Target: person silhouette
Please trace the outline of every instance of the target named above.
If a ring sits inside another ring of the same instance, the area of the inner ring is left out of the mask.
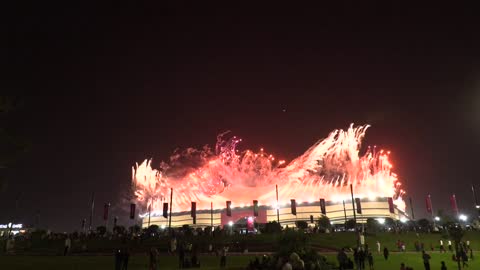
[[[447,270],[447,268],[444,261],[441,261],[441,270]]]

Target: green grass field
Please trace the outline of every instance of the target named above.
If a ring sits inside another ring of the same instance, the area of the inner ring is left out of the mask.
[[[0,269],[10,270],[25,270],[29,269],[46,270],[81,270],[85,269],[89,270],[114,269],[114,258],[111,256],[69,256],[65,257],[61,256],[0,256]],[[392,253],[388,261],[384,260],[383,256],[379,255],[375,255],[374,269],[381,270],[399,269],[401,261],[414,269],[423,269],[423,263],[420,253],[410,253]],[[431,269],[440,269],[440,261],[444,260],[447,264],[447,269],[456,269],[456,263],[451,260],[451,253],[442,254],[438,253],[430,253],[431,257]],[[246,256],[228,256],[227,263],[228,269],[245,269],[249,261],[255,257],[247,254]],[[137,255],[131,257],[129,269],[134,270],[147,269],[148,261],[146,256]],[[219,269],[219,258],[214,256],[202,256],[200,259],[202,266],[200,269]],[[177,258],[172,256],[160,256],[160,269],[178,269],[177,264]],[[469,269],[480,269],[480,258],[469,262]],[[336,257],[333,253],[325,255],[329,261],[336,262]]]
[[[113,269],[114,261],[113,256],[96,256],[91,254],[110,254],[120,244],[118,240],[95,239],[88,243],[90,252],[83,255],[64,256],[54,256],[63,253],[63,240],[58,240],[47,242],[34,242],[28,249],[19,244],[16,256],[0,256],[0,270],[20,269],[47,269],[51,270],[80,269],[94,270],[99,269]],[[396,240],[403,240],[406,244],[407,253],[392,252],[389,260],[385,261],[381,255],[375,255],[375,269],[399,269],[401,261],[416,269],[423,269],[423,264],[420,253],[414,251],[414,241],[423,242],[427,251],[432,255],[431,263],[432,269],[439,269],[441,260],[446,261],[448,269],[456,269],[455,263],[451,259],[451,253],[442,254],[438,253],[439,242],[442,238],[446,244],[445,235],[437,234],[418,234],[410,232],[401,234],[383,233],[367,236],[366,241],[372,250],[376,250],[376,240],[380,241],[382,247],[388,247],[390,251],[396,251]],[[189,239],[195,241],[205,248],[206,244],[212,241],[218,244],[245,241],[250,252],[271,251],[277,250],[277,239],[280,235],[269,235],[265,234],[250,236],[225,236],[213,239],[205,236]],[[355,246],[355,234],[338,232],[329,234],[312,234],[308,236],[313,247],[319,250],[333,250],[348,246]],[[168,238],[163,239],[151,239],[141,242],[131,242],[130,245],[137,255],[131,257],[129,269],[147,269],[148,260],[145,255],[150,246],[155,246],[162,252],[166,252]],[[250,260],[255,258],[251,255],[244,256],[230,256],[227,263],[228,269],[244,269]],[[480,249],[480,232],[466,232],[463,240],[469,240],[476,256]],[[202,269],[219,269],[219,258],[212,256],[201,256]],[[160,269],[177,269],[177,257],[162,255]],[[471,262],[469,269],[480,269],[480,256],[478,259]],[[336,264],[335,253],[324,253],[328,260]],[[435,252],[430,251],[430,245],[434,246]]]
[[[244,243],[249,250],[257,252],[272,251],[278,250],[277,241],[280,235],[270,234],[263,234],[259,235],[247,235],[223,236],[214,238],[202,235],[203,236],[192,237],[186,240],[198,244],[204,253],[209,243],[213,243],[219,246],[227,244],[231,247],[231,251],[241,252],[242,250],[236,248],[234,243]],[[417,241],[424,244],[426,250],[430,251],[432,244],[436,252],[438,251],[440,239],[443,239],[446,246],[447,241],[446,236],[439,233],[429,234],[408,232],[399,234],[391,233],[379,233],[375,235],[367,235],[365,239],[371,249],[376,249],[376,240],[380,241],[382,248],[387,246],[390,251],[397,251],[396,241],[401,240],[405,242],[407,251],[415,251],[414,242]],[[356,237],[354,233],[337,232],[333,233],[310,234],[308,237],[312,246],[320,251],[337,250],[343,247],[352,247],[356,246]],[[16,243],[16,254],[35,255],[58,255],[63,253],[64,240],[40,241],[35,240],[28,246],[23,243]],[[159,239],[150,239],[142,241],[130,241],[129,246],[138,252],[143,252],[148,250],[152,246],[156,247],[160,252],[167,252],[169,241],[168,237],[164,237]],[[121,240],[91,239],[87,243],[89,253],[110,253],[121,245]],[[480,250],[480,232],[468,231],[463,238],[464,241],[469,240],[474,250]],[[73,252],[80,252],[81,242],[73,241]],[[4,246],[4,242],[0,240],[0,246]],[[4,249],[0,249],[1,254]]]

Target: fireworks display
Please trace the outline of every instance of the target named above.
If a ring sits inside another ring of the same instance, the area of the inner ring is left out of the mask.
[[[168,162],[162,162],[157,170],[152,167],[152,160],[146,160],[132,168],[132,179],[136,200],[147,209],[150,205],[154,215],[162,212],[162,202],[170,202],[170,188],[173,188],[173,212],[188,211],[192,201],[197,202],[197,209],[210,209],[210,202],[217,209],[225,207],[225,201],[232,200],[232,207],[252,205],[252,200],[258,200],[260,205],[276,206],[276,198],[275,185],[278,185],[280,206],[287,206],[291,198],[301,202],[314,202],[322,198],[333,201],[339,201],[350,198],[350,183],[354,187],[355,197],[361,198],[392,197],[398,208],[405,210],[405,204],[402,198],[404,192],[389,160],[389,152],[369,147],[363,155],[359,155],[360,146],[369,125],[355,127],[351,125],[347,130],[333,130],[326,139],[320,140],[312,146],[302,155],[287,163],[283,160],[278,160],[272,155],[261,149],[257,152],[250,150],[240,151],[236,148],[242,140],[234,136],[230,137],[228,132],[218,135],[215,150],[208,147],[201,149],[189,148],[183,151],[175,151]]]

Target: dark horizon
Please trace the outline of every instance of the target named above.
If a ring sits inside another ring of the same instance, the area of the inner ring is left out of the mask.
[[[96,193],[95,224],[101,224],[103,202],[112,202],[112,214],[121,216],[119,223],[127,225],[128,205],[124,200],[131,181],[131,166],[148,158],[153,158],[155,166],[168,158],[174,149],[215,144],[216,135],[227,129],[243,139],[241,149],[263,148],[290,161],[334,129],[346,129],[350,123],[371,125],[362,146],[375,145],[390,150],[394,169],[410,197],[414,200],[416,217],[426,216],[425,195],[432,194],[434,212],[441,208],[450,213],[449,196],[455,192],[460,210],[473,212],[472,183],[480,189],[476,164],[480,143],[479,45],[478,20],[469,7],[446,7],[429,11],[364,5],[350,8],[308,9],[283,13],[257,14],[219,7],[211,10],[206,7],[164,6],[160,8],[116,7],[104,13],[101,9],[77,8],[54,13],[22,9],[9,24],[8,79],[3,87],[22,100],[22,105],[6,117],[6,126],[28,140],[30,147],[4,174],[8,180],[8,187],[0,196],[0,224],[8,223],[14,216],[15,200],[19,197],[17,216],[24,223],[31,224],[38,212],[41,226],[60,231],[79,230],[83,217],[88,220],[92,192]]]

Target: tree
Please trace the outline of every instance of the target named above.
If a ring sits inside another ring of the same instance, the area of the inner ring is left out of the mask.
[[[96,228],[96,232],[100,235],[105,235],[107,231],[106,227],[104,226],[99,226]]]
[[[440,220],[437,223],[437,225],[439,225],[443,227],[443,229],[446,229],[455,223],[455,219],[450,215],[444,213],[446,212],[442,209],[439,209],[437,212],[437,216],[438,216]]]
[[[330,230],[332,226],[330,221],[328,217],[326,216],[322,216],[318,219],[317,223],[320,230],[324,232],[327,230]]]
[[[308,223],[305,221],[296,221],[295,223],[297,228],[302,229],[307,229],[308,227]]]
[[[158,234],[159,228],[159,226],[154,224],[155,225],[150,225],[147,230],[147,232],[149,235],[150,237],[153,234]]]
[[[181,231],[185,234],[184,235],[188,236],[192,236],[193,234],[192,230],[194,229],[192,228],[187,224],[184,224],[182,227]]]
[[[136,225],[129,227],[129,233],[132,234],[136,234],[140,233],[141,229],[139,225]]]
[[[113,228],[113,232],[116,234],[125,234],[126,230],[127,229],[123,226],[116,226]]]
[[[424,232],[427,232],[431,230],[431,222],[428,220],[424,218],[419,220],[418,219],[418,223],[417,221],[420,230]]]
[[[394,220],[391,218],[385,218],[385,226],[389,229],[397,230],[396,229],[396,224],[395,220]]]
[[[375,234],[376,233],[380,231],[380,227],[381,227],[379,223],[376,219],[372,218],[368,218],[366,222],[367,230],[367,232]]]
[[[269,222],[265,224],[265,227],[264,232],[267,233],[280,233],[282,230],[281,225],[275,221],[271,222]]]
[[[345,224],[346,229],[355,229],[355,227],[356,223],[354,219],[349,219]]]

